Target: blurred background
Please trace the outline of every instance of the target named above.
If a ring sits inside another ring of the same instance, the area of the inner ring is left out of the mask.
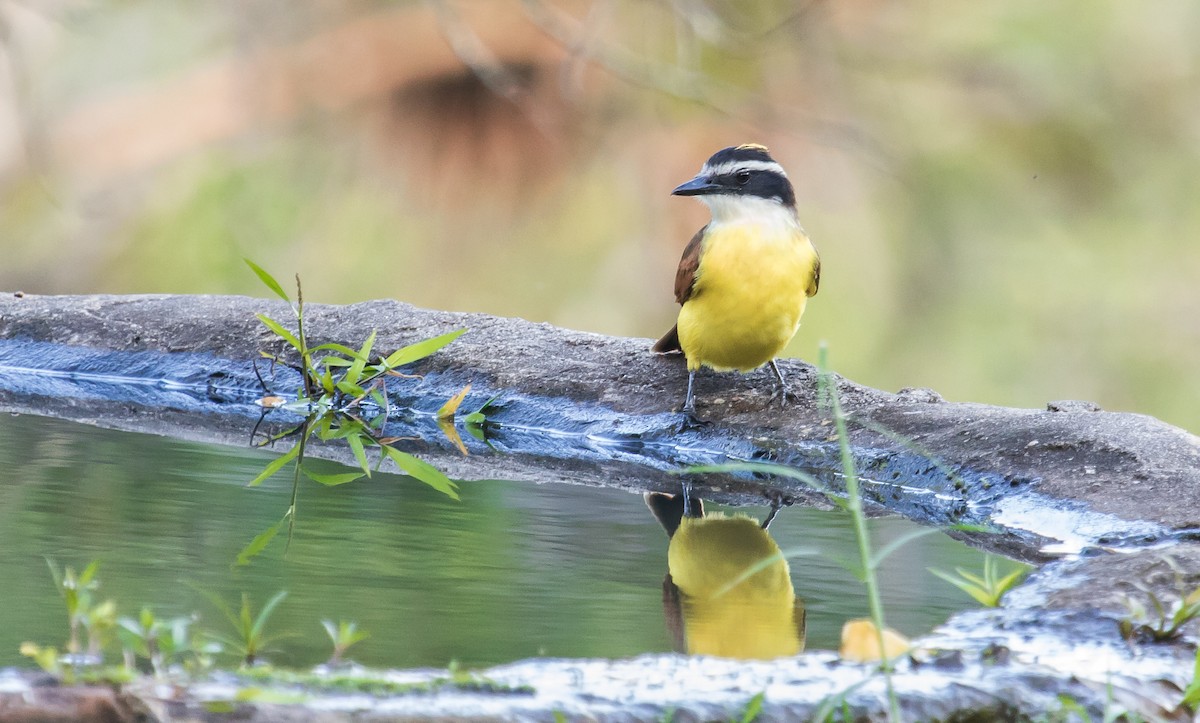
[[[414,2],[367,0],[0,0],[0,289],[33,293],[265,293],[240,259],[248,256],[282,279],[300,273],[308,301],[346,303],[387,296],[423,306],[515,316],[609,334],[656,337],[673,323],[672,275],[682,247],[707,216],[701,204],[668,195],[719,147],[750,141],[768,144],[796,183],[801,219],[824,257],[822,287],[788,353],[812,360],[825,339],[835,368],[859,382],[890,390],[928,385],[950,399],[1033,407],[1062,398],[1090,399],[1108,409],[1141,411],[1200,432],[1200,4],[1190,0],[1138,4],[1109,0],[896,3],[870,0],[479,0]]]

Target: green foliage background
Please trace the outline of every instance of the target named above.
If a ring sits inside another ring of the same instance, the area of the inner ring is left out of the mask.
[[[302,274],[310,300],[336,303],[388,296],[427,306],[514,315],[607,333],[653,337],[669,326],[675,311],[670,290],[677,253],[705,217],[699,205],[667,194],[722,145],[754,140],[769,144],[796,181],[802,219],[824,256],[823,284],[789,353],[813,360],[819,340],[828,340],[836,368],[859,381],[887,389],[927,385],[951,399],[1037,407],[1052,399],[1087,398],[1107,408],[1145,412],[1200,431],[1200,43],[1200,6],[1190,0],[967,3],[797,2],[488,2],[515,23],[534,22],[546,8],[578,21],[590,41],[562,63],[535,62],[528,103],[515,105],[486,89],[464,65],[434,79],[473,102],[440,106],[427,78],[331,111],[314,98],[293,112],[114,174],[97,173],[80,154],[55,153],[55,128],[79,109],[148,88],[169,88],[181,78],[230,59],[254,70],[256,52],[285,47],[375,13],[428,12],[435,5],[344,1],[299,6],[262,2],[188,4],[110,0],[60,4],[52,10],[2,9],[11,73],[0,91],[12,100],[0,138],[0,288],[45,293],[261,293],[239,259]],[[200,96],[172,100],[161,124],[182,123],[222,100]],[[462,23],[486,48],[500,45],[496,29],[473,20],[463,3]],[[247,103],[270,91],[246,73]],[[426,37],[395,37],[396,53]],[[141,138],[112,136],[134,149]]]

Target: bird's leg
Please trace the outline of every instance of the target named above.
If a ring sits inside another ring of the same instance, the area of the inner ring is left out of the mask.
[[[695,406],[694,383],[696,370],[689,370],[688,383],[685,401],[681,411],[684,415],[684,419],[680,426],[680,431],[684,431],[701,428],[708,423],[697,416]]]
[[[775,518],[782,507],[782,503],[777,498],[773,498],[771,502],[770,512],[768,514],[761,524],[761,529],[766,530]]]
[[[705,513],[703,500],[693,495],[693,486],[691,481],[685,478],[682,482],[681,518],[703,518]]]
[[[777,364],[775,359],[771,359],[769,364],[775,375],[779,384],[779,389],[772,397],[773,400],[779,398],[781,406],[786,407],[789,402],[799,402],[799,397],[790,391],[783,375]]]
[[[684,404],[682,408],[682,412],[693,416],[695,415],[695,401],[694,390],[695,370],[689,370],[687,390]]]

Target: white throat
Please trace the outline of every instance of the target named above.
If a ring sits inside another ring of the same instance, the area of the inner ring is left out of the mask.
[[[745,196],[719,194],[715,195],[704,195],[696,197],[709,207],[712,217],[710,227],[726,225],[754,225],[791,230],[802,230],[794,210],[777,201],[753,196]]]

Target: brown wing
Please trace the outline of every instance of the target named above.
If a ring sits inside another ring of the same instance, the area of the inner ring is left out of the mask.
[[[815,296],[818,292],[820,279],[821,265],[820,258],[814,246],[813,278],[806,289],[806,295],[809,297]]]
[[[676,274],[674,290],[676,300],[681,306],[691,297],[695,282],[695,276],[699,265],[701,250],[702,238],[707,228],[707,224],[695,234],[684,250]]]
[[[707,225],[696,233],[685,248],[677,269],[674,288],[676,301],[681,305],[691,297],[694,288],[696,272],[698,268],[701,249],[701,241]],[[677,324],[652,346],[652,350],[657,353],[664,354],[683,352],[678,337]]]

